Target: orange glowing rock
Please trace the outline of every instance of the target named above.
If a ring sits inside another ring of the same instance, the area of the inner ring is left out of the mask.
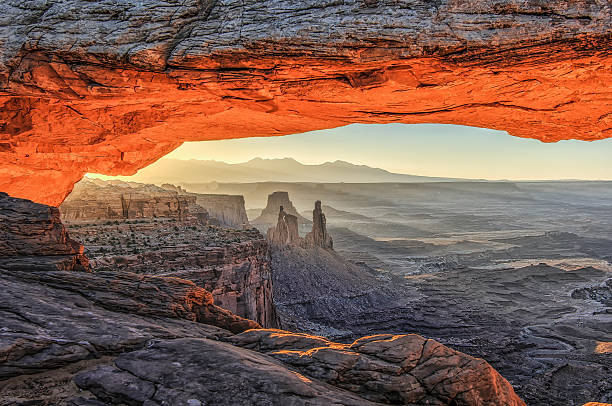
[[[550,142],[567,139],[596,140],[612,136],[612,31],[609,6],[556,1],[545,7],[538,2],[486,1],[463,2],[449,1],[433,8],[429,2],[415,2],[412,8],[399,8],[375,1],[335,4],[304,10],[299,2],[247,2],[242,13],[234,13],[226,2],[189,2],[144,10],[128,7],[110,20],[97,18],[102,6],[80,0],[69,1],[76,18],[67,20],[59,8],[51,8],[42,14],[25,6],[15,9],[19,16],[8,16],[10,37],[0,39],[0,192],[57,206],[86,172],[131,175],[187,141],[282,135],[358,123],[449,123],[505,130],[514,135]],[[136,29],[144,18],[148,21],[172,21],[167,25]]]

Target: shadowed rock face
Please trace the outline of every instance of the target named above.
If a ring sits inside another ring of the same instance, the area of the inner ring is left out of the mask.
[[[514,135],[549,141],[572,138],[588,140],[607,138],[612,133],[609,103],[612,74],[610,2],[593,0],[544,2],[540,0],[416,1],[406,4],[392,0],[306,1],[272,0],[168,1],[148,0],[136,3],[112,0],[103,3],[80,0],[23,2],[8,0],[1,4],[0,55],[0,191],[57,206],[85,172],[129,175],[166,154],[184,141],[279,135],[339,126],[351,123],[432,122],[469,125],[505,130]]]
[[[27,257],[32,265],[29,269],[26,263],[0,263],[0,373],[3,404],[78,405],[251,404],[342,405],[365,405],[415,402],[436,405],[524,405],[507,381],[483,360],[473,358],[416,335],[378,336],[366,337],[349,345],[334,343],[322,338],[276,330],[261,330],[256,322],[243,319],[215,305],[209,292],[186,280],[121,272],[68,272],[35,260],[52,255],[75,254],[61,222],[57,209],[2,195],[0,199],[1,229],[14,258]],[[28,213],[34,216],[33,234],[25,238],[16,226],[26,222]],[[79,392],[70,384],[71,380],[86,392]]]
[[[83,254],[84,248],[82,244],[70,238],[60,218],[60,211],[56,208],[34,203],[20,199],[13,198],[0,191],[0,268],[23,269],[31,270],[39,267],[63,270],[89,270],[89,262]]]
[[[298,222],[296,216],[285,212],[283,206],[280,206],[277,225],[267,230],[267,242],[273,246],[282,247],[289,245],[300,245],[301,238],[300,240],[298,229]]]

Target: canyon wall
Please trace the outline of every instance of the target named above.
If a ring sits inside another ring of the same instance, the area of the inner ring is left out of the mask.
[[[449,123],[505,130],[514,135],[550,142],[565,139],[596,140],[611,137],[612,27],[610,2],[594,0],[545,2],[538,0],[414,1],[406,4],[392,0],[365,0],[301,2],[276,0],[158,2],[154,0],[136,3],[113,0],[102,3],[79,0],[55,2],[6,0],[0,6],[3,22],[0,33],[0,191],[57,206],[86,172],[130,175],[187,141],[290,134],[357,123]]]
[[[442,405],[451,403],[464,406],[480,402],[492,405],[525,406],[509,383],[486,362],[452,350],[434,341],[415,335],[384,335],[372,336],[347,344],[334,343],[323,338],[277,330],[264,330],[255,322],[241,318],[215,305],[211,293],[185,279],[137,274],[120,270],[81,272],[85,266],[60,269],[46,257],[82,256],[80,245],[69,238],[61,223],[58,209],[0,194],[1,259],[11,258],[12,262],[0,262],[0,343],[0,377],[3,381],[1,397],[4,404],[74,405],[171,404],[245,404],[266,403],[326,405],[331,404],[371,405],[382,403],[415,402]]]
[[[288,192],[281,191],[277,191],[268,195],[267,203],[266,206],[258,217],[252,221],[254,225],[263,226],[268,226],[277,224],[280,209],[282,208],[284,213],[296,217],[298,224],[305,225],[310,224],[310,221],[299,214],[290,199]]]
[[[211,219],[216,219],[219,225],[237,229],[241,229],[249,227],[249,223],[245,207],[244,197],[240,195],[201,194],[196,195],[196,202],[207,210]]]
[[[60,214],[57,208],[34,203],[20,199],[13,198],[4,193],[0,193],[0,267],[11,269],[26,269],[49,268],[61,270],[89,270],[89,263],[84,254],[84,248],[82,244],[70,238],[60,218]]]
[[[196,203],[196,196],[188,194],[179,188],[171,188],[166,184],[166,188],[129,182],[92,180],[85,179],[76,184],[72,192],[60,206],[62,220],[75,221],[108,220],[117,219],[173,218],[183,221],[206,224],[208,220],[208,212]]]
[[[272,296],[272,286],[267,242],[257,230],[237,230],[199,225],[189,222],[165,221],[119,221],[103,223],[67,223],[72,236],[84,242],[93,270],[117,271],[179,278],[191,281],[210,292],[217,305],[241,317],[253,320],[266,327],[277,327],[276,314]]]

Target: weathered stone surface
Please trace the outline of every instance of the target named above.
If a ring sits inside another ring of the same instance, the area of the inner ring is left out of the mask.
[[[244,331],[246,329],[259,327],[258,323],[236,316],[227,310],[214,305],[212,295],[204,289],[196,286],[193,282],[177,278],[167,277],[159,277],[122,272],[69,273],[58,271],[20,272],[14,270],[10,273],[18,276],[22,279],[80,293],[89,300],[104,308],[116,311],[153,316],[182,318],[218,326],[234,332]]]
[[[148,220],[78,223],[67,222],[71,235],[85,243],[86,253],[94,270],[123,271],[133,273],[181,278],[192,281],[212,294],[215,304],[239,316],[253,320],[265,327],[278,327],[276,314],[272,296],[272,282],[268,246],[262,235],[256,229],[238,230],[164,219],[160,220]]]
[[[169,281],[169,285],[161,286],[151,283],[140,286],[141,279],[122,280],[120,274],[113,278],[109,275],[97,276],[91,273],[52,271],[46,272],[11,272],[0,269],[0,317],[3,322],[0,334],[0,376],[5,377],[39,372],[102,354],[116,353],[143,345],[146,340],[155,337],[170,338],[180,336],[221,336],[231,334],[225,330],[207,325],[191,322],[197,318],[196,310],[205,297],[202,290],[188,284]],[[193,297],[200,292],[200,297]]]
[[[13,198],[0,191],[0,267],[19,268],[30,270],[40,267],[45,268],[51,266],[56,269],[69,270],[89,270],[88,260],[83,254],[84,248],[82,244],[70,238],[60,219],[60,214],[57,208],[43,205],[20,199]]]
[[[354,405],[397,402],[398,393],[419,394],[407,384],[415,384],[408,376],[432,376],[424,385],[435,385],[430,404],[442,404],[455,394],[457,405],[489,404],[494,405],[522,405],[504,380],[483,361],[466,356],[418,336],[377,336],[361,339],[352,344],[337,344],[323,338],[279,330],[253,330],[234,336],[226,330],[176,317],[188,313],[183,302],[175,302],[176,297],[165,293],[163,285],[154,303],[140,294],[124,280],[104,284],[100,278],[108,279],[108,274],[92,281],[91,285],[70,278],[76,275],[92,279],[96,274],[75,272],[19,273],[11,275],[3,271],[0,275],[0,316],[4,322],[0,337],[0,376],[6,377],[50,371],[88,359],[109,355],[117,358],[111,362],[102,360],[99,367],[84,365],[74,381],[81,387],[90,391],[97,399],[74,399],[72,405],[100,405],[93,400],[107,404],[139,404],[144,401],[155,402],[150,404],[187,404],[191,398],[205,404],[248,404],[253,403],[326,405],[331,404]],[[61,404],[55,396],[50,403],[35,392],[14,382],[10,389],[43,404]],[[49,385],[49,378],[32,376],[21,385]],[[453,389],[462,384],[472,385],[466,393],[458,394]],[[181,281],[165,281],[186,286],[192,285]],[[152,291],[145,282],[143,291]],[[172,302],[181,310],[172,309]]]
[[[320,247],[326,249],[333,249],[333,244],[332,237],[328,234],[326,224],[326,219],[321,208],[321,202],[316,200],[313,212],[313,221],[312,230],[305,237],[303,243],[304,247],[307,248]]]
[[[196,202],[207,210],[211,218],[216,220],[220,226],[238,229],[249,228],[249,223],[248,218],[246,213],[244,197],[239,195],[205,194],[196,194]]]
[[[417,399],[436,404],[466,405],[481,402],[494,405],[522,405],[508,383],[483,361],[474,359],[419,337],[420,353],[414,343],[396,345],[397,337],[364,338],[349,346],[330,342],[322,338],[276,330],[257,330],[259,324],[239,317],[215,305],[209,292],[184,279],[135,274],[125,271],[76,272],[57,270],[56,266],[39,265],[35,270],[3,264],[0,268],[0,378],[12,380],[3,386],[10,394],[1,398],[10,404],[73,405],[128,404],[132,405],[197,404],[257,404],[364,405]],[[73,377],[76,384],[97,399],[76,396],[70,386],[47,397],[44,393]],[[29,244],[14,252],[36,259],[39,253],[53,255],[57,251]],[[24,213],[41,211],[42,205],[6,197]],[[40,216],[37,231],[49,224],[60,224],[58,210],[53,208],[53,216]],[[54,249],[65,254],[66,247],[60,243]],[[61,235],[65,234],[63,227],[56,228]],[[265,356],[250,349],[270,353]],[[6,232],[20,234],[7,227]],[[402,371],[412,367],[410,374]],[[4,212],[11,211],[5,204]],[[232,336],[247,331],[251,333]]]
[[[277,225],[268,229],[266,239],[272,245],[276,247],[283,247],[289,245],[299,246],[301,243],[301,239],[298,230],[298,220],[296,216],[285,212],[283,206],[280,206]]]
[[[288,134],[360,122],[449,123],[508,130],[512,135],[550,141],[569,139],[597,140],[611,136],[610,89],[612,78],[612,15],[609,2],[598,0],[544,2],[540,0],[459,1],[455,0],[400,2],[394,0],[306,1],[273,0],[169,1],[149,0],[138,3],[110,0],[102,3],[80,0],[23,2],[8,0],[0,4],[0,157],[0,191],[57,206],[84,173],[131,174],[187,141]]]
[[[376,335],[362,338],[350,344],[333,343],[318,337],[291,334],[277,330],[250,330],[229,339],[235,345],[254,348],[296,368],[308,376],[356,393],[365,398],[374,402],[399,404],[466,405],[525,405],[515,393],[510,384],[483,360],[468,356],[417,335]]]
[[[165,187],[128,182],[114,181],[105,181],[94,179],[83,179],[75,185],[75,187],[66,200],[60,205],[61,220],[81,221],[120,219],[164,218],[172,218],[193,223],[207,224],[209,215],[205,209],[196,203],[196,196],[172,185],[165,185]]]
[[[351,393],[308,378],[288,368],[270,357],[228,344],[206,339],[182,339],[178,340],[155,340],[144,349],[119,356],[115,361],[115,367],[104,367],[77,375],[74,381],[81,387],[95,393],[98,398],[113,403],[141,404],[145,400],[152,405],[236,405],[240,404],[305,405],[372,405],[372,403]],[[153,384],[156,390],[150,391]]]

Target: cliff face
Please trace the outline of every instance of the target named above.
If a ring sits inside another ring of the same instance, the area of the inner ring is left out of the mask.
[[[409,6],[395,0],[302,2],[275,0],[161,2],[153,0],[137,3],[113,0],[102,3],[79,0],[56,2],[6,0],[0,7],[5,23],[0,33],[0,173],[0,191],[58,206],[76,182],[87,172],[130,175],[187,141],[290,134],[354,123],[449,123],[505,130],[512,135],[550,141],[569,139],[595,140],[610,137],[612,117],[608,108],[612,78],[612,31],[610,2],[592,0],[543,2],[539,0],[412,1]]]
[[[269,194],[266,206],[261,213],[260,216],[253,220],[253,224],[260,225],[276,225],[279,218],[279,213],[282,207],[284,213],[294,216],[299,224],[308,224],[311,222],[299,214],[290,199],[288,192],[279,191]]]
[[[201,194],[196,194],[196,202],[201,206],[205,207],[212,219],[216,219],[218,225],[238,229],[242,229],[248,227],[249,223],[245,207],[244,197],[240,195]]]
[[[67,223],[72,235],[85,243],[88,256],[94,270],[109,270],[170,277],[177,277],[191,281],[210,292],[217,305],[247,319],[253,320],[266,327],[277,327],[275,309],[272,297],[272,286],[269,263],[268,246],[262,235],[256,230],[238,230],[190,224],[190,222],[164,221],[127,221],[99,224]]]
[[[60,219],[60,214],[57,208],[47,206],[13,198],[0,192],[0,267],[31,269],[39,267],[63,270],[89,270],[89,264],[87,258],[83,255],[84,249],[83,245],[70,238]]]
[[[195,252],[193,258],[195,262],[187,267],[191,269],[162,273],[161,275],[178,277],[192,281],[210,291],[217,305],[237,315],[257,322],[262,326],[272,328],[279,327],[273,297],[272,281],[268,247],[260,234],[258,239],[225,247],[213,248],[201,253]]]
[[[305,248],[314,247],[320,247],[326,249],[333,249],[333,242],[331,236],[328,234],[326,226],[326,219],[321,208],[321,202],[316,200],[313,212],[313,222],[312,231],[305,236],[303,244]]]
[[[198,222],[204,224],[208,222],[208,212],[196,203],[196,196],[187,194],[184,190],[169,187],[161,188],[153,185],[149,185],[116,181],[107,182],[98,180],[84,180],[76,184],[72,192],[60,207],[61,219],[70,221],[79,220],[137,219],[150,218],[173,218],[183,221]]]

